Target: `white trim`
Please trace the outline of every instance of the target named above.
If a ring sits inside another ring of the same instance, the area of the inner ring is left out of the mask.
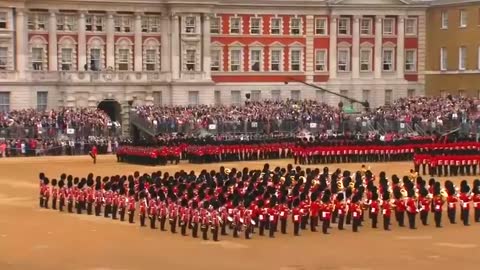
[[[213,16],[215,17],[211,18],[210,23],[210,34],[214,35],[221,34],[222,34],[222,17],[220,16]],[[218,33],[216,33],[212,32],[212,26],[215,25],[211,22],[218,20],[219,24],[218,22]]]
[[[440,47],[440,71],[447,71],[448,67],[448,52],[446,47],[442,47],[441,49]]]
[[[468,15],[467,10],[464,9],[460,9],[459,12],[459,27],[462,28],[466,28],[468,25]]]
[[[154,62],[155,66],[153,71],[158,71],[161,70],[161,54],[160,45],[159,41],[155,38],[149,38],[144,41],[142,51],[142,56],[144,60],[143,62],[142,60],[142,69],[145,71],[151,71],[153,70],[147,70],[147,64],[149,65],[153,63],[147,62],[147,51],[155,50],[156,51],[155,58]]]
[[[359,57],[359,71],[363,73],[372,72],[372,68],[373,50],[373,46],[369,46],[371,47],[362,47],[360,48]],[[362,52],[368,52],[369,54],[368,61],[366,64],[368,65],[368,69],[362,69],[363,60],[362,57]]]
[[[458,70],[462,71],[466,70],[467,66],[467,49],[465,46],[461,46],[459,47],[458,56]]]
[[[337,72],[342,73],[346,73],[351,72],[351,55],[350,48],[346,47],[338,47],[337,52],[338,57],[337,58]],[[346,57],[345,70],[341,70],[340,67],[340,59],[341,61],[340,54],[342,52],[346,52]]]
[[[441,13],[441,23],[440,21],[441,27],[439,28],[444,29],[448,29],[448,21],[449,23],[448,17],[449,19],[448,14],[448,10],[443,10]]]
[[[288,34],[295,36],[299,36],[303,35],[303,17],[297,16],[293,17],[290,17],[289,20],[289,25],[290,33]],[[299,21],[299,32],[297,34],[293,33],[292,23],[294,19]]]
[[[133,48],[133,43],[129,38],[123,37],[119,38],[115,44],[115,70],[120,70],[119,65],[121,64],[125,64],[125,62],[120,62],[120,50],[128,50],[127,59],[127,63],[126,61],[127,66],[127,70],[121,70],[124,71],[132,71],[133,69],[133,53],[134,55]]]
[[[58,42],[58,49],[57,47],[58,53],[58,60],[57,62],[58,66],[58,70],[61,71],[63,70],[62,65],[63,54],[62,50],[65,49],[71,49],[71,67],[69,71],[74,71],[78,69],[82,70],[84,68],[82,67],[78,67],[77,69],[77,54],[76,47],[77,49],[77,44],[73,38],[69,36],[63,36]]]
[[[263,60],[264,56],[263,47],[250,47],[249,50],[249,61],[248,65],[249,69],[248,71],[253,72],[262,72],[264,71],[263,64]],[[253,51],[258,51],[260,52],[259,57],[259,70],[253,70],[252,67],[253,63],[252,54]]]
[[[212,72],[222,72],[223,70],[223,49],[220,47],[212,47],[211,50],[210,54],[211,56],[211,64],[210,68]],[[212,70],[212,69],[214,66],[214,56],[213,58],[214,52],[218,52],[218,56],[219,60],[218,59],[219,64],[218,66],[218,70]]]

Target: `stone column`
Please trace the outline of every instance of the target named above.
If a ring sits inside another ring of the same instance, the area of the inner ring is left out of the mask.
[[[16,19],[15,30],[17,34],[16,37],[16,70],[20,79],[25,78],[25,71],[27,70],[28,48],[28,30],[26,26],[26,17],[25,10],[21,9],[17,9]]]
[[[337,76],[337,28],[338,16],[332,16],[330,19],[330,27],[329,32],[330,36],[329,63],[329,79],[335,79]]]
[[[143,69],[143,54],[142,50],[143,46],[142,33],[142,13],[141,15],[140,13],[135,15],[134,35],[134,71],[137,72],[141,72]]]
[[[313,84],[314,78],[315,63],[316,59],[314,46],[315,28],[315,23],[314,16],[312,15],[307,15],[305,25],[306,23],[306,47],[305,58],[306,64],[305,62],[306,74],[306,81]]]
[[[211,51],[210,53],[211,48],[211,44],[210,23],[210,15],[208,14],[203,14],[203,41],[202,39],[203,45],[203,73],[205,77],[204,79],[207,80],[211,80]]]
[[[86,26],[85,11],[81,11],[79,12],[78,25],[78,70],[81,71],[85,71],[84,67],[86,64],[87,55],[86,50]]]
[[[57,71],[58,69],[58,58],[57,37],[57,29],[56,10],[49,10],[50,15],[48,23],[48,31],[49,35],[48,46],[48,63],[49,71]]]
[[[162,32],[161,39],[161,71],[166,72],[170,71],[171,69],[171,56],[171,50],[170,43],[172,40],[172,31],[170,23],[170,19],[168,15],[163,15],[161,22],[161,34]]]
[[[114,37],[115,33],[114,18],[114,13],[110,11],[107,15],[106,30],[106,66],[107,70],[110,67],[114,69],[115,69],[115,50]]]
[[[179,32],[180,28],[180,19],[178,15],[174,15],[173,17],[172,28],[172,42],[171,50],[172,72],[172,79],[177,81],[180,77],[180,50],[181,52],[180,43],[180,36]]]
[[[396,64],[397,74],[397,78],[402,79],[404,79],[404,66],[405,61],[404,57],[405,43],[405,17],[403,16],[398,16],[397,21],[398,19],[398,23],[397,44],[397,51],[396,56],[397,54]]]
[[[383,32],[382,25],[384,16],[376,16],[375,19],[375,37],[374,58],[374,77],[377,79],[382,77],[382,60],[383,36]]]
[[[352,41],[352,79],[356,79],[360,78],[360,22],[361,16],[354,16],[353,21],[353,29],[352,34],[353,32]]]

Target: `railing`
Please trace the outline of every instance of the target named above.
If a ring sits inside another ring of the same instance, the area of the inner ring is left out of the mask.
[[[244,120],[232,121],[225,121],[213,119],[206,120],[192,120],[180,121],[174,118],[160,119],[147,119],[140,117],[133,111],[131,117],[138,124],[157,134],[170,133],[197,134],[201,133],[220,134],[271,134],[276,133],[289,134],[293,135],[303,130],[316,134],[317,133],[331,132],[338,133],[362,133],[375,132],[382,135],[389,133],[409,134],[416,133],[420,135],[426,135],[435,132],[439,134],[444,134],[454,129],[460,128],[459,133],[463,135],[476,134],[480,132],[480,123],[457,119],[453,119],[434,122],[417,122],[400,120],[380,119],[366,119],[359,116],[351,116],[345,119],[335,119],[293,120],[287,119],[279,120],[275,119],[271,120],[255,121]]]
[[[90,125],[73,125],[62,128],[54,126],[36,127],[25,127],[13,125],[14,126],[0,128],[0,138],[11,139],[36,138],[45,139],[54,139],[60,136],[65,136],[69,138],[82,139],[92,137],[120,137],[122,134],[122,128],[114,125],[105,127]]]

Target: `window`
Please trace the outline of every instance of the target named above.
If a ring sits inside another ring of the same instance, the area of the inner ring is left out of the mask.
[[[414,89],[408,89],[407,92],[407,97],[412,98],[410,97],[415,97],[416,93],[415,94],[416,90]]]
[[[196,50],[193,50],[191,49],[186,51],[186,70],[189,71],[195,71],[196,59]]]
[[[128,49],[119,49],[118,52],[118,70],[123,71],[128,71],[129,69],[129,58],[130,50]]]
[[[131,32],[132,25],[132,21],[130,16],[116,16],[114,20],[115,32],[124,32],[126,33]]]
[[[232,91],[231,92],[231,104],[234,105],[240,105],[241,103],[241,91],[234,90]]]
[[[251,101],[256,102],[262,101],[261,100],[261,91],[259,90],[252,90],[251,93]]]
[[[153,33],[160,32],[160,17],[156,16],[146,16],[142,17],[142,32],[147,33]]]
[[[291,98],[292,100],[296,100],[297,101],[301,99],[301,91],[299,90],[291,90]]]
[[[370,90],[362,90],[362,99],[363,101],[367,101],[370,100]]]
[[[37,93],[37,110],[41,111],[45,111],[47,109],[48,97],[48,92],[44,91],[40,91],[38,92]]]
[[[466,56],[467,50],[466,52],[466,47],[463,46],[459,48],[459,70],[465,70],[466,68],[466,60],[467,54]]]
[[[251,18],[250,23],[250,33],[253,34],[261,34],[261,19],[259,18]]]
[[[278,49],[271,51],[271,64],[270,71],[281,71],[281,61],[282,51]]]
[[[10,92],[0,92],[0,112],[9,112],[10,110]]]
[[[48,22],[48,17],[49,15],[41,13],[42,14],[35,13],[33,13],[28,15],[28,23],[27,21],[28,29],[31,30],[39,31],[43,31],[47,30]]]
[[[338,34],[341,35],[350,35],[350,20],[349,18],[341,17],[338,22]]]
[[[448,12],[446,11],[442,11],[441,16],[441,28],[444,29],[448,29]]]
[[[372,50],[370,49],[361,49],[360,52],[360,71],[367,72],[371,71],[371,60]]]
[[[390,89],[386,89],[388,90],[385,90],[385,105],[390,105],[392,102],[392,92],[394,92]]]
[[[6,47],[0,47],[0,70],[7,70],[8,66],[8,48]]]
[[[93,71],[100,71],[102,65],[101,64],[101,49],[90,49],[90,69]]]
[[[300,71],[301,69],[301,50],[297,50],[297,49],[291,51],[291,71]]]
[[[62,48],[61,51],[61,70],[63,71],[67,71],[72,70],[72,51],[74,51],[70,48]]]
[[[447,49],[444,47],[443,46],[440,50],[440,70],[444,71],[447,70],[448,66],[448,61],[447,57],[448,57],[447,53]]]
[[[211,53],[211,71],[220,71],[221,61],[221,50],[217,50],[212,50]]]
[[[408,35],[417,35],[417,19],[415,18],[407,18],[405,22],[405,34]]]
[[[467,22],[468,18],[467,15],[467,11],[465,10],[461,10],[458,12],[460,12],[459,16],[460,20],[460,27],[467,27]]]
[[[74,15],[63,15],[61,14],[57,16],[57,30],[60,31],[76,31],[77,29],[77,17]]]
[[[220,34],[221,25],[220,24],[220,18],[216,17],[214,18],[212,18],[210,22],[210,33],[213,34]]]
[[[326,66],[327,58],[327,54],[326,50],[318,50],[316,51],[315,60],[315,70],[318,71],[325,71],[327,70]]]
[[[189,16],[185,18],[185,32],[188,33],[196,33],[196,17],[190,16]]]
[[[272,18],[271,23],[271,34],[276,35],[277,35],[281,34],[281,30],[282,20],[279,18]]]
[[[153,101],[154,105],[162,105],[163,102],[162,97],[162,92],[160,91],[154,91],[152,95],[153,97]]]
[[[198,105],[199,103],[199,92],[197,91],[189,91],[188,94],[189,105]]]
[[[7,13],[5,12],[0,12],[0,29],[6,29],[7,27]]]
[[[104,31],[105,20],[103,15],[87,15],[85,19],[86,21],[86,31],[89,32],[100,32]]]
[[[230,18],[230,33],[233,34],[240,34],[241,32],[241,20],[240,18],[232,17],[234,18]]]
[[[362,18],[361,21],[360,31],[361,35],[371,35],[372,33],[372,21],[374,21],[370,18]]]
[[[158,51],[155,49],[147,49],[145,52],[145,69],[148,71],[155,71],[156,69]]]
[[[294,35],[300,35],[302,33],[301,28],[301,22],[302,22],[301,18],[291,18],[291,34]]]
[[[221,105],[221,92],[217,90],[215,91],[214,92],[214,104],[218,106],[219,105]]]
[[[254,49],[256,50],[250,50],[250,59],[251,71],[260,71],[261,67],[261,50]]]
[[[338,71],[343,72],[349,72],[350,70],[349,62],[350,58],[350,50],[347,48],[339,48],[338,51]]]
[[[405,55],[405,71],[410,72],[415,72],[416,70],[416,51],[414,50],[406,50]]]
[[[394,19],[392,18],[387,18],[383,19],[383,35],[394,35]]]
[[[32,48],[32,66],[33,70],[39,71],[43,70],[43,66],[44,52],[43,48]]]
[[[315,23],[315,34],[320,35],[326,35],[327,33],[327,19],[325,18],[316,18]]]
[[[230,63],[230,71],[241,71],[241,51],[240,49],[230,50],[230,58],[231,56]]]
[[[382,53],[383,67],[383,71],[393,71],[394,69],[394,52],[392,48],[384,48]]]
[[[280,101],[281,99],[281,90],[272,90],[271,92],[272,100],[275,101]]]

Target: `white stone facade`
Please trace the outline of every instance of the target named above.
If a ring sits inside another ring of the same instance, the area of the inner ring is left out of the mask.
[[[0,94],[9,95],[10,110],[37,106],[37,92],[48,92],[48,107],[65,106],[95,106],[104,99],[115,99],[126,109],[128,100],[136,98],[136,104],[149,104],[160,102],[165,105],[197,103],[210,104],[229,104],[243,101],[245,94],[250,92],[255,99],[295,98],[318,99],[333,104],[338,103],[339,98],[298,83],[284,84],[293,77],[360,100],[367,98],[373,107],[387,102],[386,91],[392,100],[413,93],[421,95],[424,91],[425,27],[425,12],[429,1],[411,0],[321,0],[306,1],[290,0],[203,1],[147,0],[139,2],[134,0],[98,1],[50,1],[34,0],[20,1],[0,1],[0,16],[6,17],[6,26],[0,32]],[[415,50],[415,71],[405,72],[405,49]],[[415,18],[418,29],[413,37],[404,33],[406,20]],[[365,47],[371,49],[370,59],[363,59],[366,66],[370,65],[368,72],[361,71],[361,50]],[[360,28],[364,18],[371,18],[372,33],[364,35]],[[394,21],[392,33],[385,34],[384,24],[387,17]],[[316,52],[322,52],[325,57],[317,63],[323,67],[316,69]],[[384,51],[389,46],[393,53]],[[387,72],[384,67],[393,69]]]

